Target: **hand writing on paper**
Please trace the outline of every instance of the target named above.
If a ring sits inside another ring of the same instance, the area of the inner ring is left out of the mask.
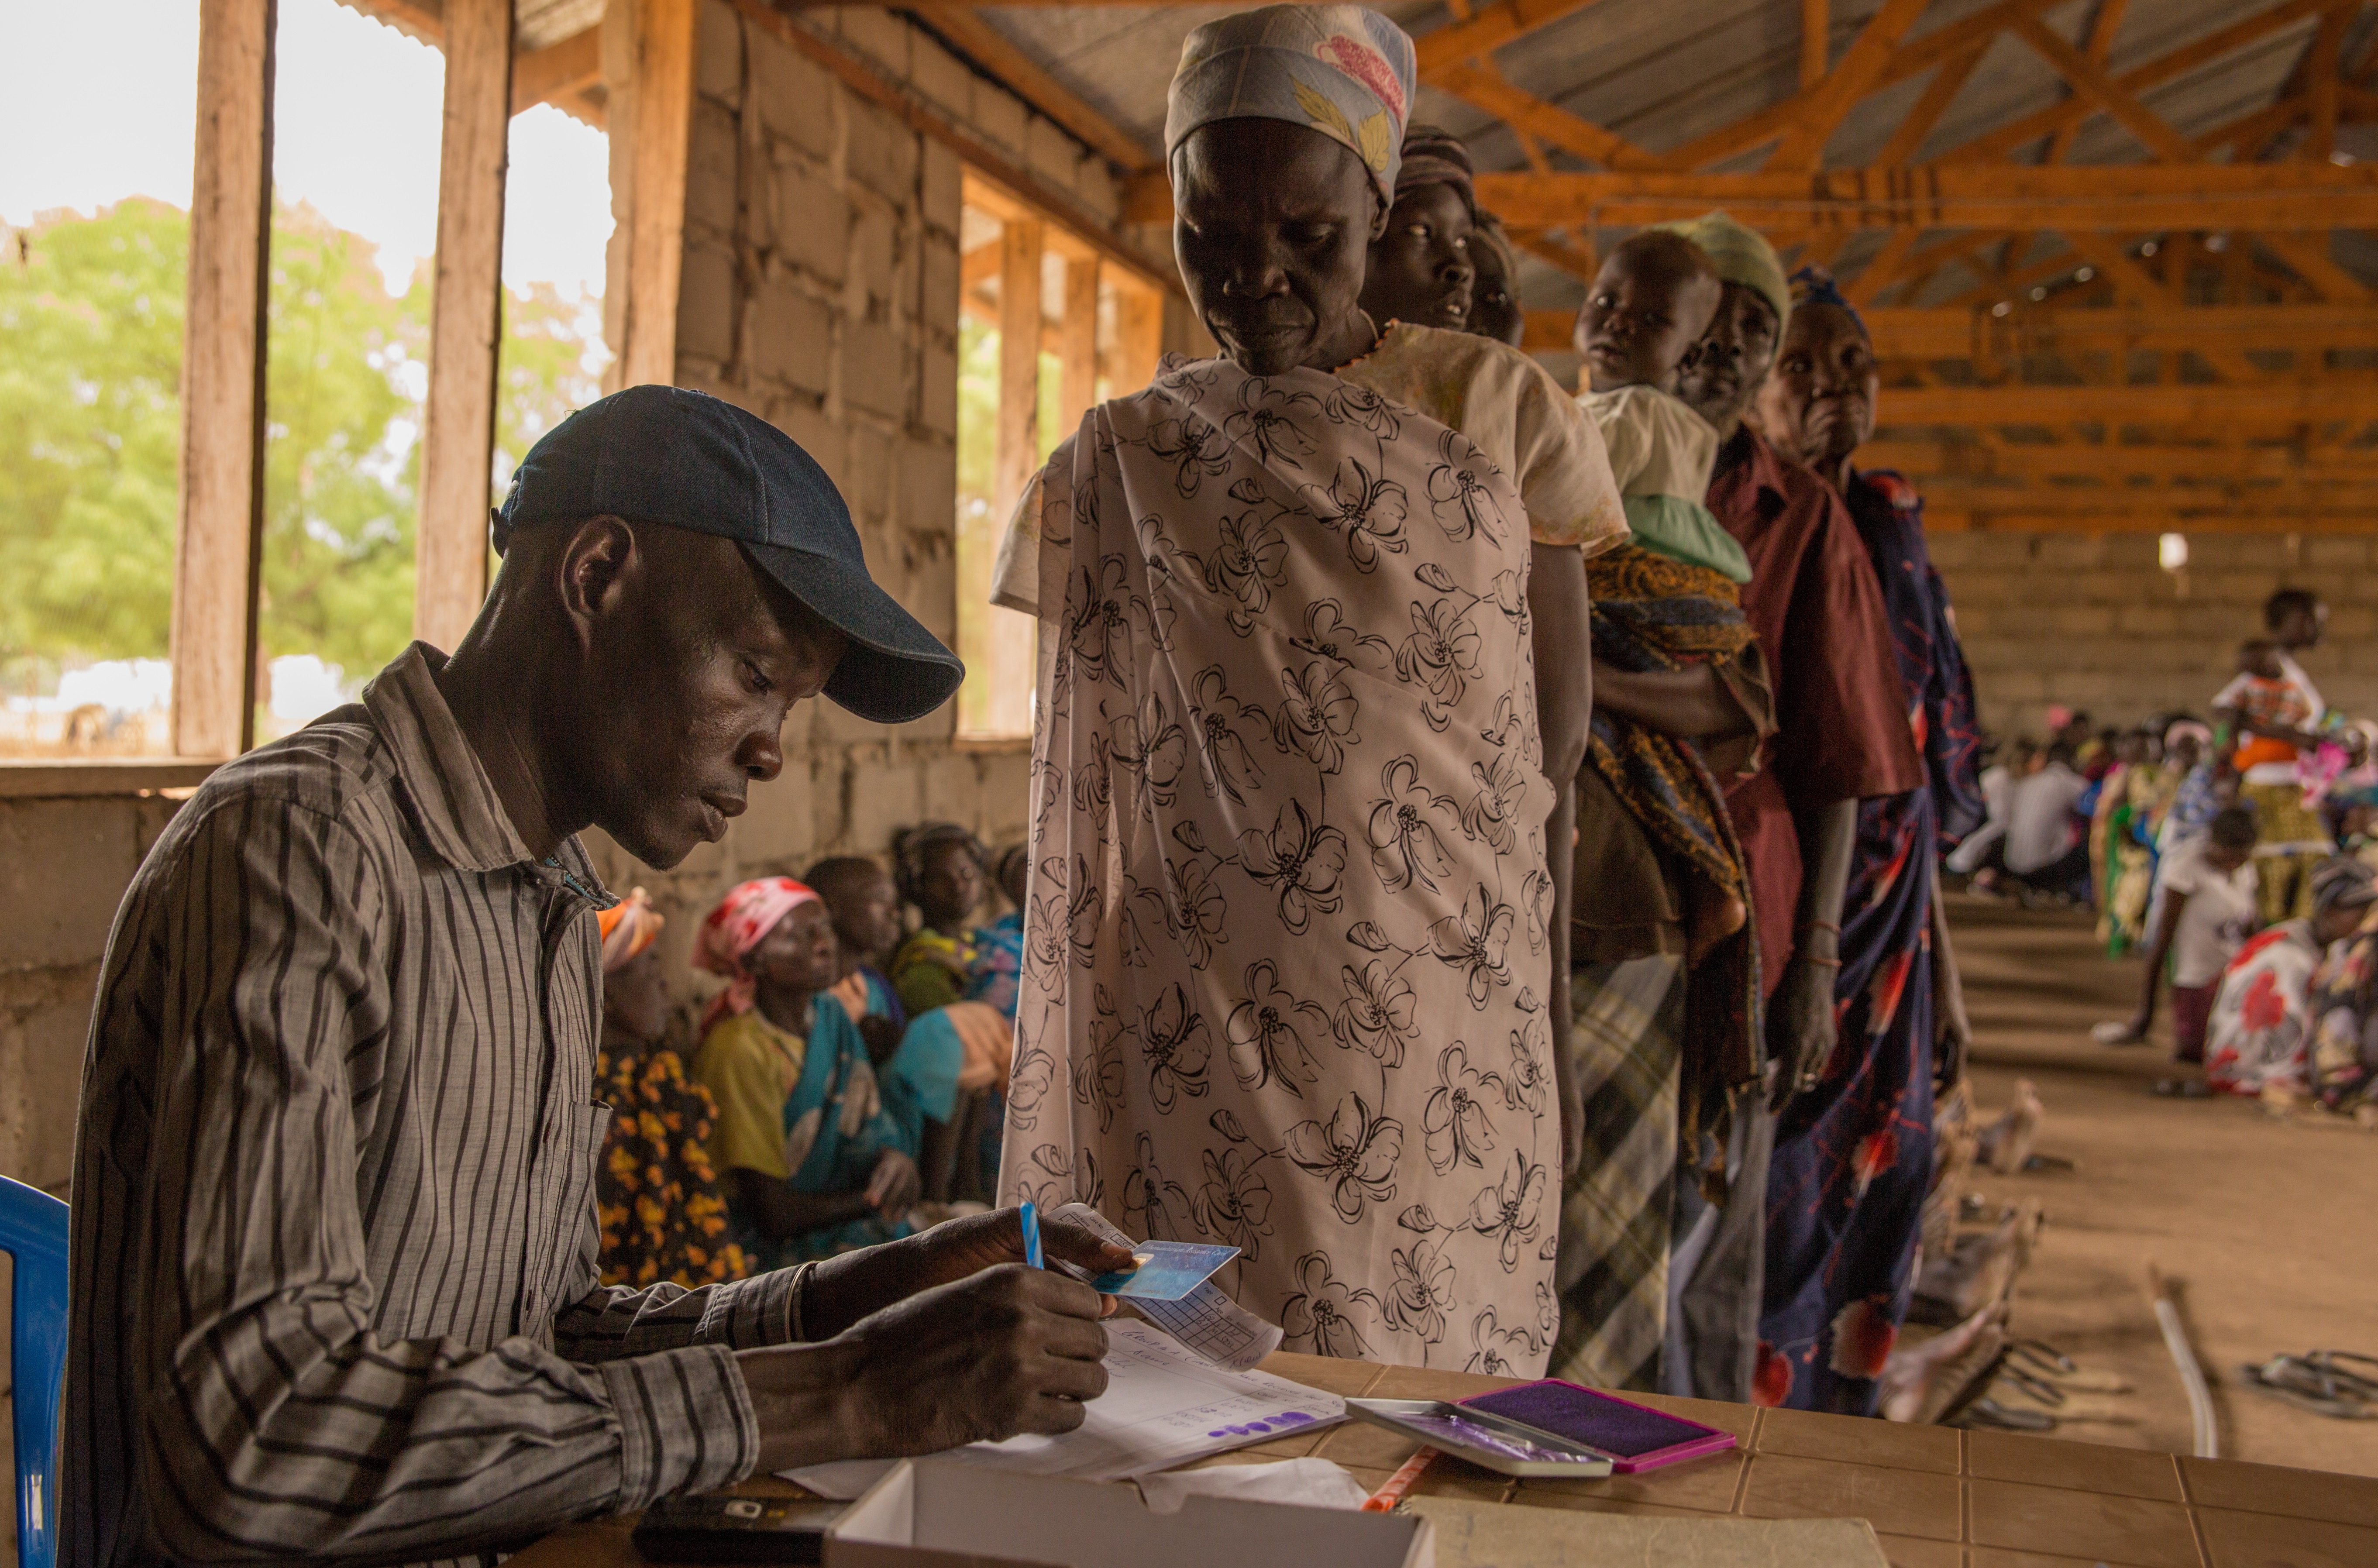
[[[1084,1420],[1083,1403],[1106,1389],[1104,1299],[1086,1285],[1051,1271],[1006,1263],[907,1298],[864,1318],[827,1343],[739,1353],[762,1432],[761,1467],[771,1471],[832,1460],[928,1454],[973,1442],[1071,1431]]]

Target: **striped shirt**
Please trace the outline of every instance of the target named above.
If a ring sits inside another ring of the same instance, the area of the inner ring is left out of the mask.
[[[563,1523],[742,1478],[758,1454],[754,1411],[730,1349],[798,1339],[801,1276],[785,1273],[700,1290],[599,1288],[593,1175],[611,1111],[592,1099],[601,983],[594,909],[610,903],[574,838],[547,863],[533,861],[432,678],[442,655],[416,643],[344,708],[218,771],[176,816],[136,875],[111,933],[88,1047],[72,1201],[72,1295],[61,1529],[70,1568],[234,1558],[443,1559],[484,1553]]]

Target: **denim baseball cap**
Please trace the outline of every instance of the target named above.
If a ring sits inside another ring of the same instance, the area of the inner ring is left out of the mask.
[[[825,685],[825,694],[864,720],[896,724],[925,716],[950,699],[965,676],[962,662],[871,578],[844,499],[822,468],[790,437],[747,411],[700,391],[643,384],[606,396],[568,416],[532,447],[492,519],[495,548],[503,553],[517,529],[605,515],[686,529],[736,540],[775,581],[848,638],[848,648]]]

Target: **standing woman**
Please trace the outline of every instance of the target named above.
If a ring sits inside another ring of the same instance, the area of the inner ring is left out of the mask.
[[[1838,1041],[1815,1086],[1792,1100],[1777,1124],[1768,1187],[1769,1225],[1761,1335],[1791,1378],[1782,1402],[1795,1407],[1872,1414],[1879,1371],[1905,1314],[1931,1161],[1935,1035],[1958,1054],[1969,1035],[1936,880],[1936,858],[1984,820],[1974,697],[1942,584],[1928,557],[1919,497],[1897,473],[1857,472],[1850,458],[1873,429],[1880,378],[1863,321],[1819,269],[1797,273],[1790,326],[1759,403],[1765,429],[1834,487],[1846,504],[1882,590],[1915,741],[1925,763],[1925,782],[1911,792],[1862,801],[1838,943]]]
[[[1414,71],[1410,39],[1367,7],[1270,6],[1193,31],[1171,91],[1167,127],[1182,275],[1221,356],[1166,365],[1146,389],[1095,408],[1052,460],[1003,554],[998,602],[1034,608],[1042,624],[1025,964],[1001,1193],[1094,1203],[1134,1235],[1219,1240],[1243,1249],[1230,1287],[1303,1351],[1531,1376],[1543,1367],[1556,1317],[1550,1282],[1564,1121],[1554,1044],[1557,907],[1545,830],[1583,752],[1586,671],[1546,650],[1583,646],[1583,553],[1626,533],[1599,437],[1543,370],[1515,349],[1435,325],[1381,326],[1359,305],[1373,242],[1387,230]],[[1415,254],[1415,277],[1466,293],[1461,268]],[[1414,250],[1448,246],[1467,211],[1442,209]]]

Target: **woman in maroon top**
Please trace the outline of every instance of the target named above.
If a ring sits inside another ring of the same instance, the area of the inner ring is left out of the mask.
[[[1712,1208],[1687,1183],[1679,1194],[1663,1385],[1669,1392],[1739,1401],[1751,1397],[1761,1300],[1766,1179],[1775,1111],[1815,1081],[1834,1043],[1840,913],[1851,863],[1859,799],[1904,793],[1924,783],[1880,587],[1856,527],[1833,491],[1743,423],[1743,415],[1771,366],[1790,309],[1788,286],[1771,248],[1755,232],[1716,213],[1677,227],[1709,254],[1726,287],[1716,318],[1682,373],[1676,391],[1723,437],[1706,504],[1746,550],[1753,569],[1741,601],[1768,661],[1778,729],[1765,767],[1733,790],[1728,801],[1748,868],[1768,1006],[1769,1095],[1735,1104],[1724,1159],[1724,1202]]]

